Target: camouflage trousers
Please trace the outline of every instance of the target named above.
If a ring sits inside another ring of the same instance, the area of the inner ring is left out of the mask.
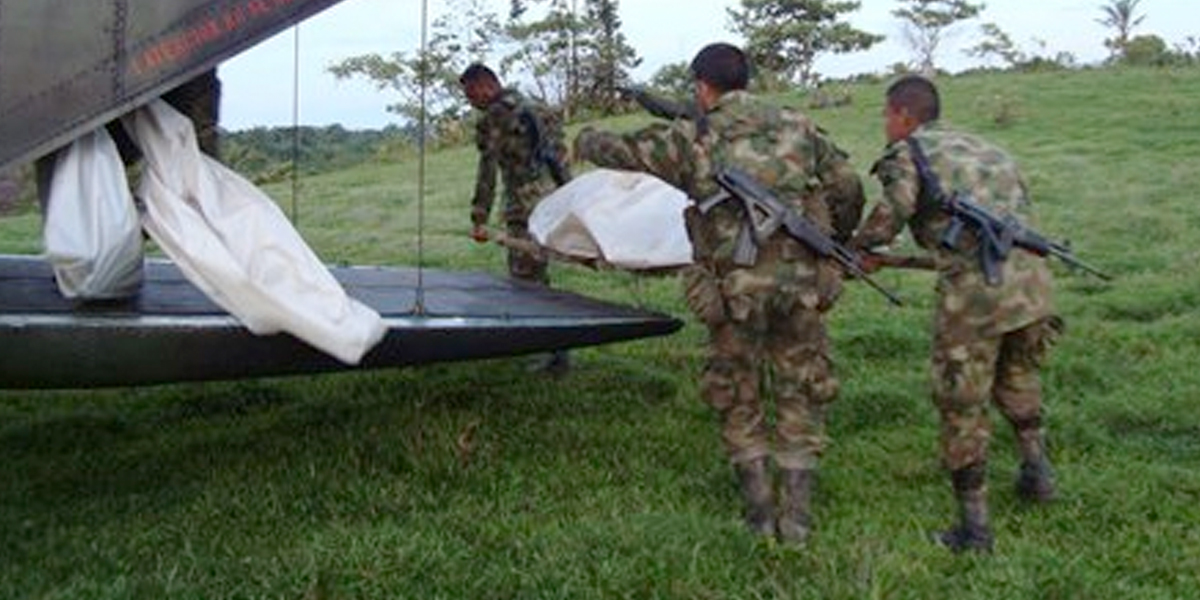
[[[702,397],[721,417],[723,443],[732,462],[743,463],[773,455],[778,466],[787,469],[814,469],[826,444],[825,419],[827,405],[836,397],[839,385],[833,374],[824,314],[793,301],[792,306],[781,310],[762,303],[752,308],[742,320],[709,320],[709,354],[701,384]],[[770,426],[765,396],[774,399],[774,428]]]
[[[549,285],[548,264],[546,260],[514,248],[509,247],[507,251],[507,264],[510,277],[517,279],[539,283],[543,285]],[[528,229],[527,222],[523,220],[511,220],[506,222],[506,233],[510,239],[534,241]]]
[[[932,362],[933,400],[940,414],[941,429],[940,438],[942,462],[951,471],[986,462],[992,426],[987,413],[987,402],[993,402],[1000,412],[1015,429],[1039,426],[1042,414],[1042,393],[1040,379],[1040,367],[1046,353],[1061,331],[1062,323],[1058,318],[1048,318],[1000,336],[963,341],[963,337],[935,334]]]

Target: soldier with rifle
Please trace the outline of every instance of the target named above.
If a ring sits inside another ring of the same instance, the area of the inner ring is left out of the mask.
[[[561,120],[558,114],[542,104],[526,97],[515,89],[503,87],[495,73],[485,65],[476,63],[469,66],[460,76],[460,84],[470,104],[482,113],[477,123],[476,139],[479,155],[475,193],[471,205],[472,238],[478,242],[488,241],[487,225],[496,194],[497,171],[504,184],[503,216],[506,227],[505,236],[511,240],[533,242],[528,230],[528,219],[537,203],[570,179]],[[510,245],[507,258],[510,277],[549,285],[548,264],[544,254],[526,252]],[[569,354],[564,350],[554,352],[536,366],[547,373],[559,375],[569,370]]]
[[[935,84],[919,76],[905,76],[888,87],[884,112],[887,147],[872,169],[885,193],[851,241],[851,247],[867,251],[890,243],[906,225],[919,245],[932,251],[938,278],[932,354],[932,395],[941,419],[941,457],[960,508],[960,522],[934,538],[953,551],[975,550],[990,551],[994,542],[988,518],[986,477],[988,441],[992,435],[986,406],[993,402],[1015,431],[1021,463],[1015,485],[1018,498],[1031,503],[1046,503],[1056,495],[1043,432],[1043,408],[1039,371],[1044,355],[1064,329],[1051,301],[1052,277],[1044,256],[1051,253],[1089,269],[1058,244],[1050,243],[1030,228],[1032,206],[1026,185],[1014,161],[1002,150],[980,138],[945,127],[939,122],[940,102]],[[879,266],[869,253],[862,260],[868,272]]]
[[[687,304],[709,332],[708,357],[700,382],[701,397],[719,414],[724,445],[739,482],[745,506],[745,521],[752,532],[794,543],[805,542],[811,527],[810,501],[819,459],[826,444],[825,413],[840,387],[832,369],[825,317],[842,290],[842,267],[834,256],[797,237],[790,224],[805,222],[817,235],[812,239],[845,242],[858,222],[864,202],[861,181],[842,151],[802,113],[764,103],[747,92],[750,67],[744,52],[730,44],[716,43],[704,47],[691,62],[698,115],[655,124],[625,135],[584,129],[575,141],[575,157],[604,167],[648,172],[681,189],[694,199],[710,198],[726,189],[730,199],[687,208],[685,219],[694,250],[694,265],[683,272]],[[756,228],[752,251],[735,252],[737,240],[754,217],[746,212],[751,206],[766,206],[768,223]],[[768,416],[763,396],[775,399],[774,423]]]

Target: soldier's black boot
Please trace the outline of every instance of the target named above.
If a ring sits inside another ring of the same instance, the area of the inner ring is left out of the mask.
[[[560,377],[567,374],[570,369],[570,353],[566,350],[557,350],[552,353],[548,364],[545,370],[549,374],[556,377]]]
[[[810,503],[815,480],[815,472],[805,469],[783,469],[781,473],[782,485],[782,495],[780,516],[777,524],[779,537],[782,542],[792,544],[803,544],[807,539],[811,529]]]
[[[556,377],[560,377],[566,375],[570,369],[570,355],[568,350],[557,350],[550,353],[539,356],[530,364],[529,371],[535,373],[541,373]]]
[[[1021,463],[1015,486],[1017,497],[1024,501],[1034,503],[1048,503],[1054,500],[1056,493],[1053,469],[1046,454],[1043,434],[1036,420],[1023,427],[1018,427],[1016,432],[1021,458]]]
[[[771,479],[767,459],[763,457],[746,463],[736,463],[735,468],[745,504],[745,522],[752,532],[761,536],[774,536],[776,532],[775,512]]]
[[[954,492],[960,508],[960,521],[958,525],[948,530],[936,534],[935,540],[957,554],[967,550],[991,552],[993,548],[993,536],[988,523],[986,495],[986,464],[981,463],[953,471],[951,475]]]

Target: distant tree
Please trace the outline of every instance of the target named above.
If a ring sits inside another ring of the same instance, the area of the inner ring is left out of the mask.
[[[501,70],[505,72],[520,71],[534,87],[539,97],[553,104],[568,106],[577,84],[575,80],[579,45],[584,33],[584,21],[576,15],[572,1],[564,0],[533,0],[534,4],[547,4],[538,19],[528,20],[528,3],[517,0],[512,0],[508,22],[502,27],[511,49],[501,60]]]
[[[381,89],[389,89],[399,95],[399,100],[385,108],[411,122],[417,122],[422,112],[422,89],[425,93],[424,107],[431,125],[435,130],[461,117],[467,106],[459,88],[458,76],[470,62],[487,60],[500,34],[500,28],[497,16],[486,8],[487,0],[449,0],[445,13],[434,20],[431,27],[432,34],[426,48],[411,54],[396,51],[388,57],[375,53],[346,58],[327,69],[339,79],[362,77]]]
[[[1185,38],[1185,42],[1176,43],[1174,54],[1178,59],[1181,64],[1186,65],[1194,64],[1200,61],[1200,37],[1194,36],[1189,36]]]
[[[860,8],[861,2],[855,1],[838,2],[826,0],[741,0],[739,9],[727,9],[733,31],[745,37],[745,49],[758,69],[777,73],[805,87],[815,86],[819,78],[814,68],[817,57],[827,53],[845,53],[864,50],[883,40],[883,36],[859,30],[839,18]]]
[[[917,56],[917,68],[927,75],[934,75],[936,68],[934,60],[938,49],[951,27],[960,22],[974,18],[980,14],[986,6],[981,3],[972,3],[965,0],[898,0],[902,6],[891,13],[905,23],[905,35],[907,43]]]
[[[1041,52],[1029,53],[1019,47],[997,24],[989,22],[981,26],[982,36],[977,44],[964,52],[968,55],[985,60],[997,59],[1002,63],[1003,68],[1024,71],[1044,71],[1071,68],[1076,64],[1076,57],[1068,52],[1059,52],[1051,57],[1046,50],[1047,44],[1044,40],[1034,39]]]
[[[1165,66],[1173,62],[1174,56],[1163,39],[1156,35],[1141,35],[1130,38],[1126,41],[1120,61],[1124,64],[1135,66]]]
[[[1108,4],[1100,6],[1105,16],[1096,21],[1114,31],[1114,36],[1104,40],[1104,44],[1110,51],[1110,61],[1119,61],[1124,55],[1133,29],[1144,20],[1145,15],[1137,16],[1135,14],[1137,7],[1141,0],[1111,0]]]
[[[618,99],[616,88],[628,84],[630,80],[629,70],[638,67],[642,60],[621,31],[621,20],[618,16],[618,0],[586,0],[587,15],[583,28],[591,33],[580,47],[585,53],[578,66],[583,94],[573,99],[573,103],[601,110],[605,114],[612,114]]]
[[[965,54],[984,60],[995,58],[1007,67],[1014,67],[1025,60],[1025,54],[1017,46],[1008,34],[1003,31],[995,22],[989,22],[981,25],[981,39],[976,45],[966,50]]]

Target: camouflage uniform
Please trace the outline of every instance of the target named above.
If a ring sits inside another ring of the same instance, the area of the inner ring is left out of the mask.
[[[192,120],[200,149],[205,153],[215,158],[220,158],[219,141],[219,112],[221,92],[221,86],[216,70],[212,69],[201,74],[164,94],[163,99]]]
[[[542,143],[549,144],[561,163],[565,162],[566,150],[559,116],[540,103],[529,100],[513,89],[504,89],[487,107],[477,124],[476,141],[480,155],[475,192],[472,202],[471,219],[474,225],[486,225],[494,202],[497,168],[501,173],[505,190],[503,209],[507,232],[509,238],[529,240],[528,218],[536,204],[557,187],[550,169],[534,157],[537,133],[524,114],[532,114],[541,130]],[[527,253],[509,248],[508,265],[511,277],[548,284],[547,263]]]
[[[825,444],[824,417],[827,404],[835,398],[838,388],[830,360],[825,314],[841,292],[841,274],[836,265],[816,257],[810,250],[781,230],[759,248],[755,264],[744,268],[733,263],[734,240],[745,216],[735,201],[726,201],[702,216],[692,207],[685,215],[695,252],[695,263],[683,276],[689,308],[707,325],[710,337],[709,354],[700,385],[703,398],[721,414],[725,447],[735,466],[773,455],[783,469],[813,469]],[[689,120],[659,123],[626,135],[584,130],[576,140],[576,157],[605,167],[650,172],[699,200],[719,191],[711,176],[722,166],[741,168],[835,237],[845,239],[856,224],[864,202],[860,181],[839,149],[802,114],[764,104],[742,90],[725,93],[699,123]],[[775,449],[759,390],[765,362],[776,404]]]
[[[954,471],[985,464],[991,429],[986,410],[990,399],[1021,436],[1034,436],[1040,430],[1042,407],[1039,366],[1046,350],[1061,330],[1062,322],[1055,314],[1051,297],[1052,279],[1045,260],[1023,250],[1014,250],[1003,264],[1001,284],[988,286],[979,263],[975,234],[964,232],[958,249],[945,249],[939,242],[951,219],[922,188],[909,145],[904,140],[890,144],[872,170],[883,186],[884,197],[867,218],[852,245],[865,249],[890,242],[907,223],[918,245],[933,251],[938,273],[932,356],[933,399],[941,415],[941,454],[946,467]],[[948,194],[958,190],[969,193],[974,201],[1000,214],[1012,214],[1028,226],[1031,216],[1031,204],[1025,184],[1013,160],[1006,153],[976,137],[927,123],[912,133]]]

